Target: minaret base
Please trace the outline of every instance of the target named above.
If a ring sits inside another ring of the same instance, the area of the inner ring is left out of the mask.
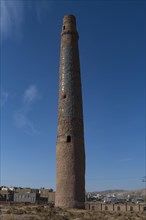
[[[85,209],[85,203],[84,202],[72,201],[71,202],[72,198],[68,198],[68,202],[66,197],[64,198],[61,196],[60,198],[56,197],[58,198],[55,198],[55,207],[66,208],[72,208],[81,209]]]

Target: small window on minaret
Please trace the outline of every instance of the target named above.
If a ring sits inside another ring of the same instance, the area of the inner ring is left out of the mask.
[[[65,30],[65,26],[63,26],[63,30]]]
[[[67,136],[67,142],[71,142],[71,136]]]
[[[65,94],[62,96],[64,100],[65,98],[66,100],[66,94]]]

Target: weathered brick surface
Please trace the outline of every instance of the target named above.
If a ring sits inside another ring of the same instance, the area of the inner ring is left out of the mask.
[[[91,202],[86,202],[85,205],[86,210],[102,211],[106,211],[123,212],[141,212],[139,211],[143,212],[146,208],[146,204],[142,203],[144,204],[106,204]]]
[[[81,90],[80,67],[79,57],[78,42],[78,34],[76,30],[76,21],[74,15],[68,15],[64,17],[61,35],[60,65],[59,95],[58,114],[58,130],[56,152],[56,187],[55,206],[59,207],[80,208],[85,208],[85,161],[84,138],[83,113],[82,108],[82,94]]]

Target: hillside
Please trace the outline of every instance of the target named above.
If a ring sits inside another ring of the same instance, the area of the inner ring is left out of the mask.
[[[113,194],[126,195],[138,196],[141,197],[146,196],[146,188],[144,189],[134,190],[130,190],[116,189],[111,189],[103,191],[99,191],[91,192],[91,194],[96,194],[105,195],[105,196],[109,194]]]

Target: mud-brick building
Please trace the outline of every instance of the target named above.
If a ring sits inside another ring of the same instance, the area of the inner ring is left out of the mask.
[[[48,189],[40,189],[39,194],[40,192],[40,202],[53,203],[55,203],[55,192],[51,191]]]
[[[27,203],[25,202],[31,203],[35,203],[39,202],[39,201],[40,196],[39,193],[35,192],[15,192],[14,195],[14,202]]]
[[[31,203],[35,203],[39,202],[40,197],[39,192],[39,190],[38,189],[24,188],[20,189],[22,188],[18,188],[14,193],[14,202],[18,202],[22,203],[20,202],[24,203],[26,202]]]
[[[14,195],[14,191],[8,190],[0,190],[0,201],[13,201]]]

